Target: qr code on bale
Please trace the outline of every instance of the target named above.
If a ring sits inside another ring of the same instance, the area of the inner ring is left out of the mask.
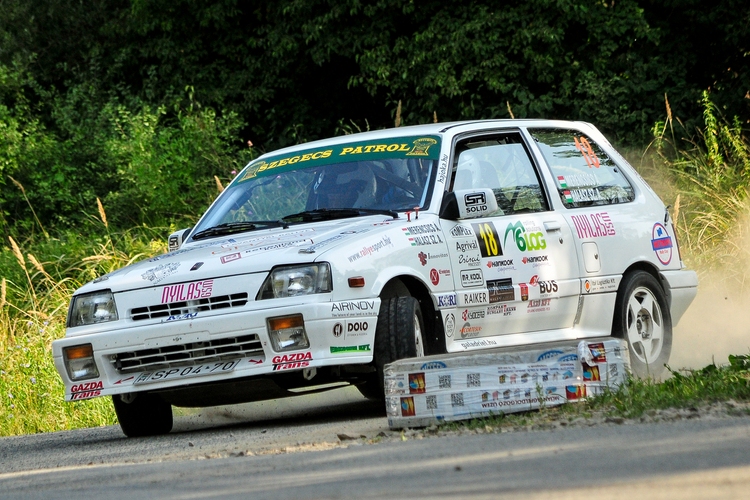
[[[464,397],[463,393],[453,393],[455,394],[451,394],[451,406],[454,407],[463,407],[464,405]]]
[[[437,397],[436,395],[429,395],[427,396],[426,397],[426,408],[429,410],[438,410]]]

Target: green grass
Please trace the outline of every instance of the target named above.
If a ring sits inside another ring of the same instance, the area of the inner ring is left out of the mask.
[[[111,399],[102,398],[70,403],[64,402],[64,386],[54,366],[51,350],[52,340],[64,337],[68,303],[74,290],[94,278],[140,259],[164,252],[167,248],[163,235],[168,234],[171,228],[136,228],[121,234],[110,234],[103,207],[99,219],[92,219],[91,232],[100,236],[86,238],[71,232],[58,239],[41,237],[33,241],[19,242],[8,240],[8,246],[0,254],[0,268],[3,274],[0,278],[0,436],[16,435],[114,424],[116,420]]]

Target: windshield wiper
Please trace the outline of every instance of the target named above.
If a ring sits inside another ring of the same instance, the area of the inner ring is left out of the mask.
[[[192,236],[192,240],[198,240],[213,236],[223,235],[249,231],[255,230],[260,227],[283,227],[285,230],[289,227],[287,223],[283,221],[243,221],[241,222],[232,222],[220,224],[198,232]]]
[[[330,220],[368,215],[388,215],[394,219],[398,219],[398,213],[392,210],[359,208],[322,208],[300,212],[282,217],[282,221],[297,221],[306,222],[324,220]]]

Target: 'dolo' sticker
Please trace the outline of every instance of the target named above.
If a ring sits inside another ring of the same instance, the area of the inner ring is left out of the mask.
[[[672,239],[663,225],[659,223],[655,223],[652,230],[652,248],[660,262],[664,265],[668,265],[671,261],[673,249]]]

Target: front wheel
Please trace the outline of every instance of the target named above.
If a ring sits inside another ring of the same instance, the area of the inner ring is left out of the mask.
[[[136,393],[123,395],[113,395],[112,399],[119,423],[124,434],[128,437],[138,437],[165,434],[171,431],[173,424],[172,406],[156,394],[146,393]]]
[[[631,369],[636,376],[643,378],[656,378],[662,373],[671,353],[672,339],[672,326],[670,312],[663,289],[652,275],[644,271],[636,271],[626,275],[623,279],[616,300],[612,334],[616,337],[625,339],[629,347]]]
[[[357,387],[361,393],[369,399],[384,400],[384,365],[400,359],[424,356],[424,323],[420,305],[414,297],[396,297],[388,299],[384,299],[381,303],[377,324],[374,345],[374,362],[376,370],[369,379]]]

